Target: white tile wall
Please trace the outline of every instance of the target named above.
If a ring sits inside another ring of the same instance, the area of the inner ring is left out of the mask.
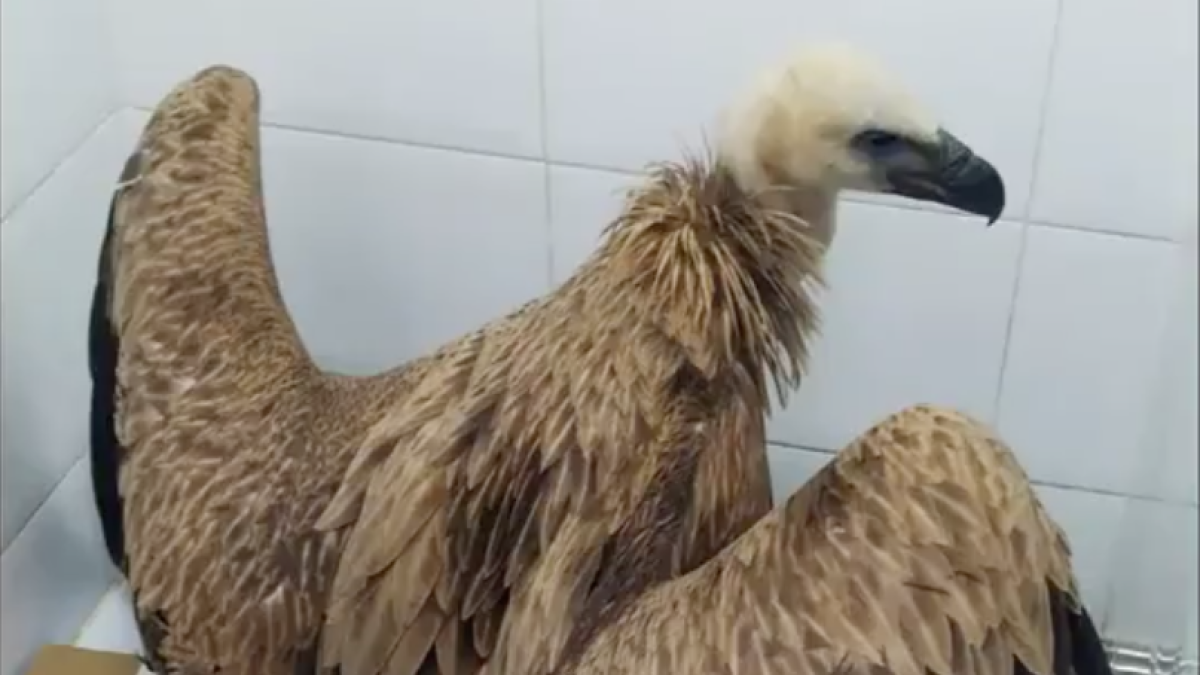
[[[810,378],[792,402],[772,420],[771,437],[800,445],[837,450],[885,415],[917,402],[935,402],[958,407],[991,421],[1002,365],[1009,305],[1024,226],[1004,221],[986,230],[978,219],[915,210],[899,210],[875,205],[846,204],[841,209],[838,239],[829,256],[822,336],[813,352]]]
[[[833,453],[772,444],[767,447],[771,467],[772,489],[776,504],[784,500],[833,459]]]
[[[0,145],[5,149],[0,155],[0,216],[4,217],[74,149],[117,104],[107,37],[101,29],[104,19],[104,4],[90,0],[1,0],[0,5]]]
[[[88,460],[80,457],[59,486],[4,552],[0,569],[0,674],[20,675],[36,650],[46,643],[70,643],[115,578],[115,572],[106,555],[101,534],[94,515]]]
[[[1169,501],[1131,500],[1122,521],[1118,552],[1111,563],[1112,612],[1107,630],[1110,635],[1134,641],[1184,644],[1192,658],[1196,658],[1200,609],[1198,571],[1200,567],[1200,516],[1197,505],[1197,428],[1200,424],[1198,352],[1198,322],[1197,253],[1194,234],[1170,263],[1170,316],[1159,351],[1158,375],[1149,399],[1152,404],[1138,445],[1145,454],[1135,476],[1143,492]]]
[[[1141,464],[1139,444],[1159,368],[1159,351],[1172,289],[1171,269],[1177,246],[1167,242],[1049,228],[1030,227],[1013,314],[1008,363],[1000,403],[1000,429],[1015,446],[1032,474],[1045,480],[1121,492],[1141,492],[1135,477]]]
[[[1037,493],[1050,514],[1068,534],[1080,591],[1095,621],[1104,622],[1109,615],[1112,580],[1114,570],[1112,562],[1120,532],[1111,524],[1119,522],[1127,506],[1128,498],[1054,486],[1038,485]]]
[[[111,567],[103,548],[93,505],[87,458],[89,393],[86,332],[97,258],[113,184],[139,129],[119,113],[101,126],[37,191],[0,225],[0,326],[4,327],[0,347],[0,416],[0,491],[3,540],[0,636],[0,675],[15,675],[16,669],[43,641],[69,639],[108,585]]]
[[[927,0],[918,13],[905,3],[748,0],[741,2],[508,0],[419,3],[215,0],[199,6],[174,0],[108,0],[108,29],[122,102],[148,108],[174,83],[210,62],[226,62],[251,71],[263,88],[267,192],[274,248],[286,298],[312,351],[332,368],[365,373],[415,354],[543,290],[583,259],[644,161],[678,157],[747,76],[803,38],[834,35],[880,52],[956,132],[1001,166],[1010,189],[1009,219],[994,227],[922,207],[862,198],[842,207],[843,226],[830,258],[825,326],[805,388],[771,424],[775,490],[789,492],[854,435],[890,410],[921,400],[956,405],[996,423],[1022,455],[1047,503],[1071,534],[1086,595],[1115,631],[1170,639],[1153,604],[1132,605],[1122,594],[1155,582],[1162,602],[1186,610],[1182,596],[1160,582],[1187,551],[1179,538],[1164,537],[1165,552],[1118,559],[1120,527],[1132,493],[1168,504],[1164,513],[1196,515],[1195,377],[1195,331],[1166,334],[1179,288],[1195,290],[1195,267],[1176,267],[1183,247],[1196,247],[1196,12],[1194,0]],[[67,468],[82,436],[82,343],[83,302],[106,194],[118,161],[109,145],[124,132],[101,133],[89,145],[92,173],[56,188],[79,199],[36,196],[5,225],[5,542],[11,538],[46,487]],[[9,396],[13,371],[25,381],[54,383],[58,407]],[[40,92],[38,111],[104,82],[99,76]],[[4,166],[38,166],[5,143]],[[62,59],[104,63],[80,57],[94,36],[88,32]],[[9,237],[25,241],[36,254],[10,254]],[[28,513],[9,523],[9,493]],[[1164,514],[1156,523],[1168,533],[1185,521]],[[44,422],[61,408],[80,425]],[[35,326],[10,347],[13,324]],[[145,114],[129,112],[113,128],[139,123]],[[7,18],[22,0],[1,0]]]
[[[286,300],[311,351],[354,370],[373,372],[422,353],[548,290],[547,225],[543,169],[538,163],[281,130],[269,130],[263,138],[265,188],[272,231],[272,247]]]
[[[140,653],[143,648],[141,637],[137,629],[132,608],[132,597],[126,584],[122,583],[114,585],[98,604],[95,610],[81,629],[79,637],[74,644],[79,647],[104,651],[113,651],[131,653]]]
[[[97,258],[112,185],[137,128],[114,119],[105,124],[0,228],[3,340],[0,344],[3,376],[2,472],[4,507],[0,523],[5,547],[87,446],[86,410],[89,404],[86,351],[86,331]]]
[[[80,460],[86,447],[86,368],[83,334],[96,246],[103,226],[104,204],[116,169],[105,160],[128,140],[112,145],[110,130],[93,131],[119,105],[107,36],[100,28],[105,18],[103,4],[84,0],[0,0],[0,277],[0,551],[0,675],[17,675],[32,652],[45,641],[69,639],[107,586],[110,574],[92,510],[86,462]]]
[[[1199,539],[1200,525],[1196,506],[1138,500],[1130,503],[1124,518],[1118,543],[1119,549],[1112,562],[1115,573],[1112,580],[1111,612],[1105,630],[1111,636],[1136,642],[1184,645],[1190,642],[1191,653],[1195,655],[1197,605],[1197,571],[1200,567]]]
[[[125,101],[136,106],[153,107],[166,90],[193,71],[220,61],[251,71],[266,91],[264,118],[277,124],[533,157],[541,157],[538,65],[537,0],[440,0],[436,2],[392,2],[388,0],[342,0],[334,6],[324,0],[211,0],[201,3],[178,0],[109,0],[110,22]]]
[[[1040,220],[1139,235],[1177,238],[1196,228],[1198,58],[1196,0],[1064,0],[1062,21],[1047,111],[1045,134],[1033,215]]]
[[[1159,375],[1153,409],[1147,417],[1143,448],[1161,448],[1165,467],[1159,468],[1147,461],[1142,481],[1150,484],[1153,493],[1174,501],[1196,504],[1200,501],[1200,482],[1195,479],[1200,470],[1200,454],[1196,451],[1200,429],[1200,309],[1197,275],[1198,253],[1194,240],[1182,247],[1176,258],[1171,279],[1174,298],[1160,356]]]

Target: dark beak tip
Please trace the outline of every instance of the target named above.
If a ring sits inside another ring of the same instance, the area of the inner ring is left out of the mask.
[[[964,142],[942,129],[939,133],[940,143],[940,174],[937,179],[948,191],[949,199],[945,200],[946,205],[988,218],[988,228],[999,221],[1006,207],[1006,186],[1002,174],[991,162],[976,154]]]
[[[928,168],[916,170],[906,168],[893,170],[886,174],[887,192],[917,200],[939,203],[963,213],[987,218],[987,226],[991,227],[1001,219],[1006,206],[1006,186],[1001,173],[994,165],[974,153],[963,143],[947,132],[940,131],[940,145],[928,152],[930,158]]]
[[[989,165],[994,183],[993,191],[994,193],[994,208],[987,214],[989,219],[988,227],[990,227],[1000,220],[1004,212],[1006,205],[1006,187],[1002,175],[993,167]]]
[[[954,198],[949,204],[988,218],[987,226],[990,227],[1000,220],[1005,210],[1007,203],[1006,185],[1000,172],[992,165],[981,158],[975,157],[961,171],[946,179],[946,184],[952,187],[950,191]]]

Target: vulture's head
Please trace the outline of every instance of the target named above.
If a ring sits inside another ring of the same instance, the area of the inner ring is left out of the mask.
[[[892,75],[870,58],[846,45],[830,44],[804,48],[781,66],[763,74],[749,91],[725,113],[719,137],[719,156],[744,188],[755,192],[783,188],[780,192],[835,194],[843,189],[892,194],[937,203],[987,218],[990,224],[1000,217],[1005,205],[1005,186],[996,169],[940,124]]]

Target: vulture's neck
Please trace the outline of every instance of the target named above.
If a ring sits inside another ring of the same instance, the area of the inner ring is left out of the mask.
[[[838,196],[837,192],[826,188],[800,185],[788,188],[772,189],[761,192],[759,198],[767,208],[786,211],[796,214],[809,225],[811,235],[827,250],[836,234],[836,207]]]
[[[773,197],[751,194],[718,162],[698,160],[661,166],[628,195],[623,212],[610,227],[595,260],[610,281],[609,294],[621,314],[636,312],[676,343],[697,371],[711,379],[732,371],[739,377],[751,377],[760,387],[769,373],[779,387],[794,387],[806,355],[807,337],[816,326],[817,310],[812,292],[820,280],[820,265],[824,248],[819,231]],[[816,212],[824,200],[804,196],[822,228],[832,227],[832,211]]]

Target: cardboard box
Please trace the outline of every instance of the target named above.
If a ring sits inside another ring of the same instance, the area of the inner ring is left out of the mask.
[[[133,654],[92,650],[66,645],[46,645],[38,652],[25,675],[136,675],[148,673]]]

